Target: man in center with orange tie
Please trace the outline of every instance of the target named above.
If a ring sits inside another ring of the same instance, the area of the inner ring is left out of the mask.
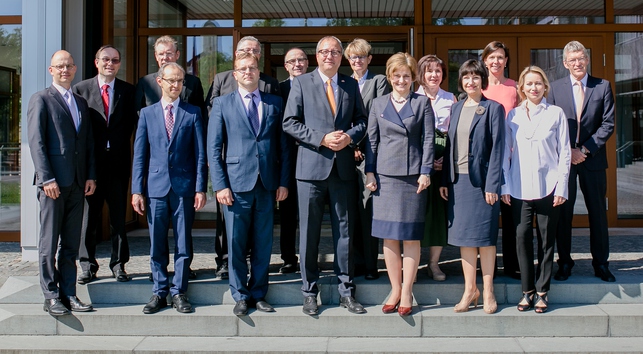
[[[283,130],[299,141],[296,174],[300,215],[300,260],[304,299],[303,312],[309,315],[318,315],[317,301],[319,273],[317,261],[325,199],[329,199],[333,241],[335,251],[334,270],[339,282],[340,305],[353,313],[365,313],[363,306],[355,300],[355,288],[352,271],[351,239],[353,232],[352,215],[355,205],[354,146],[364,137],[367,119],[357,81],[338,72],[342,57],[342,43],[335,37],[330,36],[320,39],[316,48],[317,70],[294,78],[284,113]]]

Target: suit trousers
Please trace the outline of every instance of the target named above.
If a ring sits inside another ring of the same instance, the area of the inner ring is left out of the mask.
[[[109,268],[113,271],[115,267],[122,269],[129,260],[129,246],[125,226],[126,212],[128,193],[129,173],[123,173],[123,167],[119,165],[119,161],[108,153],[99,168],[97,177],[98,183],[94,194],[86,198],[89,206],[87,217],[87,231],[82,235],[79,253],[79,262],[83,271],[98,272],[99,266],[95,257],[97,244],[101,243],[102,235],[101,231],[103,206],[106,201],[109,211],[111,254]]]
[[[215,245],[215,260],[217,265],[221,267],[223,263],[228,263],[228,247],[226,227],[225,222],[222,211],[223,205],[217,202],[216,222]]]
[[[556,242],[559,258],[558,265],[567,264],[573,267],[574,263],[571,257],[572,227],[572,222],[577,194],[577,179],[580,184],[580,188],[584,197],[589,219],[590,239],[590,250],[592,257],[592,265],[596,267],[602,265],[608,265],[609,251],[609,239],[607,219],[607,207],[605,197],[607,188],[606,173],[605,169],[595,170],[590,170],[582,163],[577,165],[571,164],[568,187],[569,191],[569,198],[562,206],[556,237]]]
[[[40,203],[40,218],[41,226],[39,244],[39,261],[40,283],[45,299],[50,299],[76,295],[76,278],[77,272],[76,261],[81,237],[84,206],[84,191],[75,182],[69,187],[60,187],[60,197],[53,199],[46,196],[42,187],[38,187],[37,197]]]
[[[373,203],[370,191],[365,188],[365,172],[364,174],[365,161],[361,161],[356,168],[356,175],[357,173],[356,184],[357,200],[356,205],[357,209],[355,214],[356,218],[354,233],[353,246],[355,258],[355,266],[362,266],[366,272],[377,272],[378,251],[379,245],[379,239],[372,236]]]
[[[194,197],[180,197],[171,189],[166,196],[159,198],[147,198],[147,217],[150,233],[151,246],[150,251],[150,265],[154,282],[153,293],[163,298],[167,296],[168,292],[173,296],[177,294],[186,294],[188,285],[189,269],[193,256],[192,243],[192,227],[195,215],[194,202]],[[170,287],[168,274],[169,256],[168,235],[171,223],[174,233],[174,276]]]
[[[506,275],[517,272],[519,268],[518,260],[516,252],[516,227],[512,215],[512,207],[501,202],[500,207],[502,218],[502,250],[504,271]]]
[[[288,188],[288,197],[284,200],[279,202],[280,222],[280,246],[281,258],[285,264],[292,264],[296,265],[298,260],[296,252],[296,233],[299,215],[298,206],[297,188],[296,181],[293,177],[292,182]]]
[[[233,206],[223,206],[223,213],[225,218],[228,241],[228,249],[229,283],[232,296],[235,301],[255,299],[259,300],[265,298],[268,288],[268,273],[271,257],[273,233],[273,224],[275,193],[266,189],[259,177],[254,188],[248,192],[233,192]],[[247,253],[249,244],[253,245],[250,257],[250,276],[248,279]]]
[[[513,213],[513,221],[516,226],[516,249],[521,275],[522,292],[528,292],[534,289],[538,292],[549,292],[553,265],[555,234],[561,207],[553,207],[554,194],[548,196],[538,200],[522,200],[511,197],[511,206]],[[538,267],[534,271],[534,249],[533,240],[534,236],[533,223],[534,215],[538,231],[537,235],[538,247]]]
[[[355,193],[354,182],[342,180],[338,174],[336,165],[334,165],[328,178],[324,180],[297,180],[300,217],[300,260],[302,280],[302,292],[304,296],[317,296],[318,292],[319,269],[317,263],[322,221],[326,196],[328,197],[334,250],[334,271],[338,278],[338,289],[341,297],[354,296],[355,286],[353,282],[352,265],[352,246],[353,222],[352,217]]]

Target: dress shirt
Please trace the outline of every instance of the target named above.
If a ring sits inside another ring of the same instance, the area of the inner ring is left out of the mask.
[[[511,111],[506,120],[505,143],[505,158],[503,162],[503,172],[505,179],[505,183],[502,187],[502,195],[510,194],[514,198],[524,200],[535,200],[544,198],[553,192],[555,196],[559,196],[568,199],[568,180],[570,168],[571,154],[567,120],[561,108],[547,103],[544,97],[539,105],[535,105],[527,100]]]
[[[447,132],[450,120],[451,106],[456,102],[455,97],[452,92],[448,92],[440,88],[436,95],[435,100],[431,99],[431,105],[434,113],[435,121],[435,128],[445,133]],[[425,91],[423,86],[420,86],[416,93],[421,95],[428,96]]]
[[[166,107],[170,104],[172,104],[172,110],[174,122],[176,122],[177,113],[178,107],[180,103],[180,98],[178,98],[174,101],[170,102],[166,102],[164,98],[162,96],[161,101],[162,108],[163,114],[163,122],[165,122],[165,118],[167,114]]]
[[[586,91],[587,83],[588,79],[588,75],[586,72],[585,76],[579,81],[582,83],[582,87],[584,94]],[[570,75],[570,79],[571,83],[572,91],[573,102],[576,102],[576,97],[574,97],[574,84],[576,83],[577,79]],[[575,103],[574,106],[574,110],[576,110],[576,108]],[[577,113],[576,111],[574,112]]]
[[[66,92],[67,93],[68,93],[72,99],[71,100],[71,108],[68,104],[68,109],[69,107],[70,111],[75,110],[76,116],[76,118],[77,116],[79,121],[77,122],[75,121],[76,126],[77,130],[80,123],[80,114],[78,110],[74,95],[71,89],[68,90],[61,86],[55,83],[52,83],[52,87],[53,85],[59,92],[63,97],[63,99],[67,104],[67,102],[64,97]],[[54,178],[43,182],[43,186],[55,181],[56,179]],[[73,118],[73,113],[72,116]]]
[[[336,73],[332,77],[328,77],[325,75],[319,70],[317,70],[322,80],[324,87],[324,92],[326,92],[326,83],[330,78],[332,81],[332,86],[335,99],[336,103],[336,107],[338,107],[337,101],[338,99],[338,90],[337,92],[338,86],[337,82],[338,78],[338,74]]]
[[[249,108],[250,98],[245,97],[250,93],[254,93],[254,101],[256,105],[259,119],[259,127],[261,126],[263,113],[263,108],[261,103],[261,99],[260,92],[258,88],[251,92],[244,89],[238,86],[238,91],[244,104],[247,115]]]
[[[98,78],[98,83],[101,94],[102,96],[102,88],[105,84],[109,86],[107,90],[108,91],[109,101],[109,110],[111,111],[113,106],[114,98],[114,88],[115,80],[112,80],[112,81],[108,83],[103,80],[99,77]],[[110,148],[110,144],[108,139],[106,148]],[[109,122],[109,117],[107,117],[107,121]]]
[[[366,70],[364,74],[361,78],[357,79],[355,77],[353,73],[353,78],[355,78],[358,82],[358,84],[360,92],[361,93],[363,89],[364,85],[366,81],[366,78],[368,74],[368,70]]]

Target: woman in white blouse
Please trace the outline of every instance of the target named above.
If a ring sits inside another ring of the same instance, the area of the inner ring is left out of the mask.
[[[545,98],[550,86],[545,73],[538,66],[529,66],[524,69],[519,78],[518,92],[523,102],[511,111],[506,119],[505,150],[503,169],[505,184],[502,188],[502,202],[511,205],[517,238],[517,250],[523,295],[517,307],[520,312],[534,308],[537,313],[547,312],[549,290],[553,265],[555,233],[561,205],[565,202],[568,196],[568,182],[571,154],[567,120],[561,108],[547,103]],[[534,267],[533,233],[532,224],[534,216],[540,233],[538,240],[538,265],[536,273]]]

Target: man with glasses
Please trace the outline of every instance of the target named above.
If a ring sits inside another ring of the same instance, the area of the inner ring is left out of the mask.
[[[37,195],[40,205],[39,270],[40,283],[45,299],[43,309],[52,316],[66,315],[73,311],[87,312],[93,310],[92,306],[83,303],[76,297],[76,261],[80,244],[84,204],[84,196],[89,196],[94,193],[96,185],[94,146],[89,108],[85,99],[71,91],[71,85],[77,69],[73,58],[69,52],[62,50],[52,56],[49,71],[53,79],[52,86],[36,93],[30,98],[27,115],[27,131],[30,150],[35,170],[34,183],[37,187]]]
[[[342,53],[342,42],[335,37],[327,36],[318,41],[316,52],[318,67],[315,71],[294,78],[284,115],[283,130],[299,142],[296,174],[300,216],[300,257],[302,281],[302,292],[305,298],[303,308],[304,314],[318,315],[317,302],[319,271],[317,262],[325,200],[329,200],[334,252],[334,270],[339,282],[340,305],[353,313],[365,313],[363,306],[354,299],[355,286],[353,282],[351,246],[353,230],[353,217],[355,198],[355,171],[354,152],[355,144],[365,136],[367,119],[357,81],[348,76],[338,74]]]
[[[113,276],[118,282],[125,282],[130,280],[125,270],[125,266],[130,256],[125,224],[131,163],[131,138],[137,119],[134,101],[134,86],[116,77],[121,65],[121,51],[110,45],[105,45],[97,51],[94,63],[99,72],[95,77],[82,81],[74,86],[73,91],[85,98],[89,106],[94,140],[96,161],[101,161],[96,165],[97,185],[95,193],[87,197],[88,207],[86,232],[82,235],[79,253],[79,262],[82,270],[78,278],[78,284],[86,284],[95,279],[99,266],[96,259],[96,246],[101,240],[101,232],[103,203],[107,202],[109,211],[111,250],[111,256],[109,266]]]
[[[217,201],[223,206],[229,246],[230,291],[236,304],[232,312],[238,316],[246,315],[249,307],[254,307],[261,312],[273,312],[274,308],[264,300],[269,286],[268,278],[273,236],[273,204],[285,200],[288,194],[290,162],[288,147],[282,129],[283,104],[279,96],[260,92],[258,88],[258,60],[253,53],[240,53],[235,57],[233,75],[238,84],[238,90],[214,99],[208,127],[208,157],[213,188],[216,192]],[[247,253],[249,244],[253,245],[250,260],[250,276],[248,277]]]
[[[228,279],[228,248],[225,224],[221,212],[221,206],[217,205],[217,224],[215,242],[216,263],[217,265],[216,275],[222,279]],[[239,86],[233,75],[233,70],[229,70],[216,74],[207,96],[208,113],[211,109],[215,98],[236,91]],[[243,53],[250,53],[256,55],[258,62],[261,57],[261,44],[255,37],[247,36],[242,38],[237,44],[235,55]],[[279,85],[277,80],[261,72],[259,74],[258,88],[260,92],[275,94],[279,95]]]
[[[142,311],[146,314],[156,313],[167,306],[167,294],[172,296],[172,306],[182,313],[192,312],[192,307],[186,295],[188,284],[189,269],[192,259],[192,227],[196,211],[202,208],[206,203],[207,171],[203,124],[199,108],[183,101],[180,97],[184,83],[185,72],[181,66],[173,62],[161,65],[157,77],[157,84],[162,90],[162,97],[160,101],[141,110],[134,145],[132,180],[132,204],[134,211],[143,216],[146,210],[151,243],[150,252],[150,262],[154,284],[153,295]],[[170,283],[167,268],[169,261],[168,232],[171,224],[174,231],[174,275]]]
[[[610,84],[607,80],[588,75],[588,68],[590,61],[588,50],[579,42],[571,41],[563,48],[563,62],[570,75],[551,83],[551,91],[547,98],[548,102],[561,107],[567,117],[572,148],[571,167],[569,177],[569,199],[562,206],[556,237],[559,269],[554,276],[554,280],[565,281],[570,276],[574,262],[571,257],[572,225],[578,180],[587,206],[590,228],[590,248],[595,275],[607,282],[614,282],[615,278],[608,268],[609,248],[609,239],[605,198],[607,187],[606,175],[607,161],[606,144],[613,132],[615,116],[613,95]]]
[[[280,245],[281,257],[284,262],[280,269],[280,273],[293,273],[297,271],[297,267],[298,259],[296,253],[296,234],[298,219],[298,203],[296,190],[295,167],[294,161],[296,161],[297,153],[295,140],[291,136],[287,136],[287,141],[291,155],[290,182],[288,188],[289,193],[287,198],[279,203],[280,221],[281,225],[280,230]],[[289,78],[279,83],[280,91],[284,103],[287,102],[290,91],[294,78],[306,73],[308,68],[308,59],[306,53],[300,48],[294,48],[289,49],[284,58],[284,67],[289,74]]]

